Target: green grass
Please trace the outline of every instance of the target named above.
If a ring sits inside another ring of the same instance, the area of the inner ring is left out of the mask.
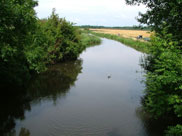
[[[93,35],[94,33],[94,35],[110,39],[118,41],[137,50],[144,53],[149,53],[149,51],[151,44],[150,42],[143,42],[138,40],[134,40],[129,38],[126,38],[115,35],[110,34],[98,33],[92,32]]]
[[[101,39],[97,36],[87,33],[82,33],[81,36],[81,42],[83,46],[84,44],[85,48],[90,47],[95,45],[99,45],[101,43]]]

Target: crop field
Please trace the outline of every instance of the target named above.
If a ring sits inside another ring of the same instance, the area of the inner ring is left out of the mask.
[[[144,37],[150,37],[151,33],[150,31],[138,30],[127,30],[113,29],[90,29],[90,30],[95,32],[98,33],[112,34],[127,38],[137,39],[136,38],[137,36],[142,35]]]

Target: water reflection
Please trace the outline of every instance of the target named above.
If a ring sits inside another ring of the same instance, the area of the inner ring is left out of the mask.
[[[76,61],[72,61],[65,63],[58,64],[50,67],[47,71],[33,78],[29,85],[27,90],[22,90],[18,88],[14,87],[6,87],[4,93],[0,97],[0,105],[1,109],[0,114],[0,135],[3,136],[15,136],[16,134],[14,127],[15,127],[15,120],[19,119],[20,120],[24,120],[25,118],[25,111],[29,111],[31,110],[31,106],[29,106],[33,103],[36,103],[42,100],[42,99],[47,100],[45,99],[56,101],[57,97],[58,98],[64,97],[70,88],[70,87],[74,85],[74,83],[77,79],[78,74],[81,73],[82,67],[82,63],[81,59]],[[30,134],[29,130],[25,128],[21,128],[19,135],[20,136],[30,136]]]
[[[144,128],[147,133],[148,136],[162,136],[164,135],[163,131],[164,133],[164,129],[165,131],[168,123],[168,120],[167,122],[164,120],[160,119],[156,120],[150,117],[150,115],[143,110],[143,107],[140,107],[136,109],[136,114],[138,118],[142,121]]]
[[[152,128],[160,126],[150,121],[147,116],[142,114],[138,108],[141,107],[140,101],[143,94],[144,87],[140,82],[143,78],[143,73],[137,72],[135,71],[142,71],[138,61],[142,54],[141,53],[112,40],[103,39],[102,45],[91,48],[82,53],[80,57],[83,61],[83,65],[81,60],[60,64],[50,67],[48,71],[34,78],[29,85],[27,91],[15,91],[15,89],[5,97],[2,97],[0,105],[2,105],[0,119],[0,135],[7,136],[8,132],[17,136],[21,135],[42,136],[63,136],[61,135],[70,136],[156,136],[161,134]],[[79,81],[77,79],[79,73]]]
[[[12,90],[11,87],[7,87],[9,88],[6,88],[3,94],[1,95],[0,102],[1,111],[0,112],[0,135],[3,136],[10,135],[10,136],[14,134],[15,120],[18,119],[23,120],[24,118],[25,109],[26,110],[30,110],[30,99],[26,97],[26,93],[24,91],[14,87]]]
[[[21,128],[19,135],[20,136],[30,136],[30,131],[29,130],[25,128]]]
[[[46,99],[50,99],[56,101],[57,98],[64,97],[69,89],[70,89],[70,87],[74,85],[74,83],[77,79],[78,74],[81,73],[82,67],[82,61],[80,60],[76,60],[78,61],[72,61],[55,65],[50,67],[49,70],[32,80],[32,81],[29,87],[28,88],[28,94],[32,99],[35,103],[35,101],[39,101],[43,98]]]

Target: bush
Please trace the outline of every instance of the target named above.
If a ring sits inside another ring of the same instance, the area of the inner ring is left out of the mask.
[[[171,124],[172,122],[168,123],[172,125],[174,124],[176,119],[176,123],[178,123],[182,118],[182,54],[181,50],[179,50],[178,42],[173,41],[171,36],[173,36],[169,34],[165,34],[165,40],[158,37],[153,37],[151,43],[152,41],[152,45],[150,49],[150,53],[151,53],[146,59],[143,66],[147,70],[146,79],[145,84],[146,82],[146,87],[144,99],[144,106],[145,110],[151,114],[155,119],[161,118],[166,119],[173,119],[173,124]],[[182,131],[180,125],[175,126],[177,127],[170,127],[168,131],[167,132],[167,136],[180,136]]]
[[[181,136],[182,134],[182,125],[177,125],[174,127],[169,127],[167,131],[166,132],[166,136]]]
[[[46,70],[46,66],[52,64],[59,62],[70,60],[75,60],[79,55],[86,47],[85,43],[81,41],[81,37],[82,39],[80,28],[73,26],[73,23],[68,22],[63,18],[59,18],[54,9],[49,18],[41,20],[37,19],[34,8],[38,3],[33,0],[26,0],[21,1],[11,0],[1,1],[0,8],[0,24],[1,22],[0,31],[0,79],[0,87],[9,86],[10,84],[15,85],[21,86],[28,82],[31,77],[32,73],[38,73],[42,72]]]
[[[174,116],[177,118],[182,116],[182,105],[181,107],[182,101],[182,56],[176,45],[174,45],[178,43],[173,42],[169,42],[165,40],[163,40],[157,37],[153,37],[152,44],[150,60],[145,60],[149,62],[147,67],[146,84],[146,91],[145,106],[146,110],[152,114],[155,118],[161,117]],[[165,35],[168,36],[170,41],[170,35]]]
[[[0,17],[1,15],[0,22],[1,26],[0,27],[0,77],[0,86],[4,86],[6,84],[11,85],[9,84],[13,84],[22,85],[24,81],[25,82],[30,78],[29,69],[29,64],[26,57],[26,48],[30,48],[28,47],[31,46],[32,42],[31,42],[36,29],[36,18],[34,8],[37,4],[37,2],[33,0],[20,1],[10,0],[5,0],[1,2],[0,7]]]
[[[58,62],[72,59],[76,59],[81,52],[83,47],[82,47],[81,43],[80,30],[76,27],[74,27],[72,23],[68,22],[64,19],[60,18],[59,17],[55,12],[55,9],[54,9],[51,16],[46,20],[40,22],[42,26],[43,32],[46,36],[48,41],[47,40],[48,45],[47,48],[48,52],[47,57],[47,63],[54,63]]]

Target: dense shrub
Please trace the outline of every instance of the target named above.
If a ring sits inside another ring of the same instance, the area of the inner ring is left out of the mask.
[[[182,0],[152,0],[154,1],[148,0],[126,0],[126,3],[131,5],[140,4],[144,4],[148,9],[146,13],[140,13],[138,20],[141,23],[146,24],[151,26],[152,30],[154,30],[156,34],[152,41],[152,45],[150,55],[146,59],[144,65],[147,71],[146,82],[146,94],[144,98],[144,106],[147,112],[148,112],[155,118],[166,118],[170,117],[173,120],[178,119],[177,125],[182,119],[182,53],[181,49],[182,39],[182,13],[181,15],[182,7],[181,9],[182,4]],[[175,127],[170,127],[167,133],[168,136],[176,136],[181,135],[182,128],[179,124]]]
[[[81,36],[81,30],[77,27],[63,18],[61,18],[56,14],[54,9],[51,15],[48,19],[39,20],[36,16],[34,8],[38,3],[33,0],[3,0],[0,5],[0,25],[1,23],[0,30],[0,87],[10,86],[10,84],[15,85],[21,86],[25,84],[31,77],[32,73],[39,73],[45,71],[47,65],[53,64],[64,61],[77,59],[80,53],[86,48],[86,44],[91,44],[88,42],[83,42],[82,38],[85,39],[85,37]]]
[[[169,127],[168,131],[166,131],[166,136],[181,136],[182,134],[182,125],[177,125],[174,127]]]
[[[178,47],[178,42],[171,41],[172,35],[170,34],[166,34],[165,39],[165,40],[161,38],[157,37],[153,37],[152,40],[152,45],[150,49],[151,56],[150,54],[145,61],[147,61],[145,67],[147,71],[146,80],[146,88],[145,92],[146,94],[144,100],[144,107],[148,113],[149,112],[155,119],[161,118],[168,119],[166,118],[171,118],[174,120],[178,120],[178,121],[182,120],[182,52]],[[169,132],[174,132],[175,129],[170,128]],[[178,127],[178,130],[182,128]],[[169,135],[173,136],[172,133]]]
[[[52,15],[46,20],[40,21],[43,31],[44,35],[45,33],[48,41],[48,46],[47,48],[48,52],[47,61],[53,63],[66,60],[72,59],[76,59],[83,49],[83,47],[80,41],[81,40],[79,27],[78,29],[77,27],[74,27],[72,23],[68,22],[64,19],[59,17],[55,12],[55,10],[53,10]]]
[[[32,43],[32,36],[35,31],[36,27],[36,18],[34,9],[33,9],[37,4],[38,3],[33,0],[26,0],[21,1],[15,0],[2,0],[0,6],[0,25],[1,23],[0,30],[0,82],[0,86],[2,86],[6,84],[10,84],[15,83],[19,85],[20,85],[30,77],[29,72],[29,67],[27,59],[25,54],[26,50]]]

